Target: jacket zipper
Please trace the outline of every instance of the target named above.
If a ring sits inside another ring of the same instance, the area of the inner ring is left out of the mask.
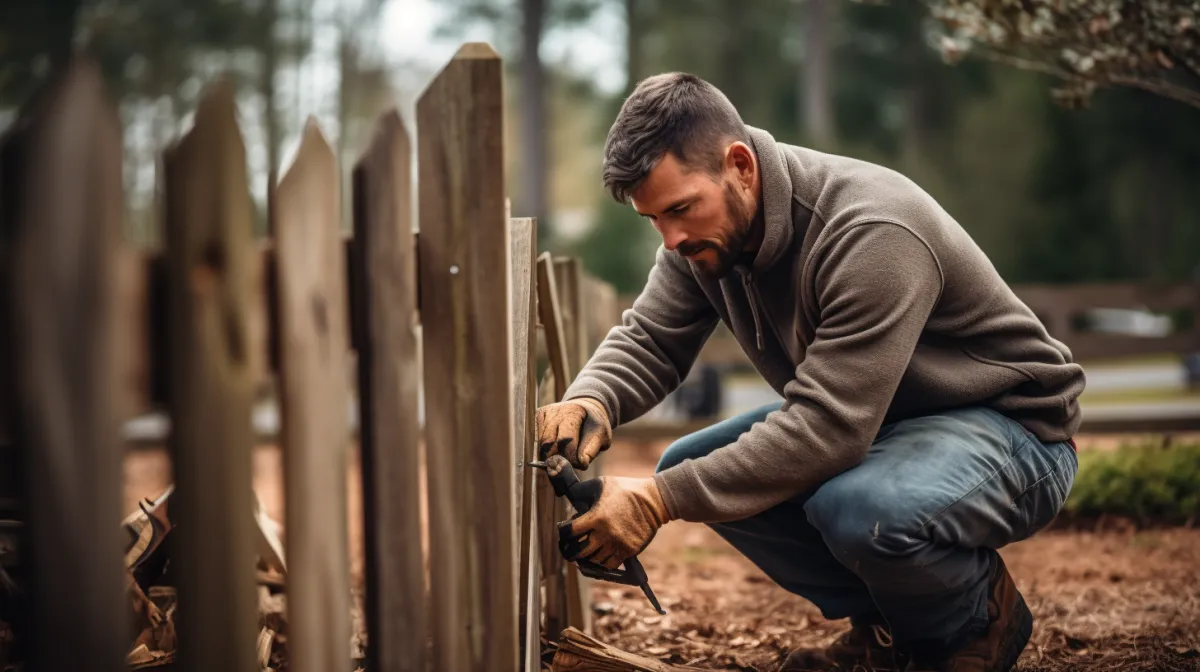
[[[757,348],[760,352],[765,349],[759,313],[760,299],[757,292],[757,287],[754,283],[751,269],[743,272],[743,285],[751,306],[752,315],[755,323]],[[787,348],[777,328],[768,312],[764,309],[762,319],[766,321],[782,350],[786,353]]]
[[[752,284],[751,272],[748,269],[741,272],[743,280],[743,285],[751,310],[756,332],[756,342],[757,348],[761,353],[765,347],[758,309],[757,293]]]

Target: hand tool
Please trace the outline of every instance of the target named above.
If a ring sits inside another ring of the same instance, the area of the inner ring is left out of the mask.
[[[543,462],[531,461],[527,465],[545,471],[557,496],[566,497],[576,512],[574,518],[586,513],[599,498],[600,488],[580,487],[581,483],[570,463],[560,455],[552,455]],[[638,586],[659,614],[667,614],[662,608],[649,585],[646,573],[638,558],[634,556],[623,561],[624,569],[610,569],[587,559],[580,559],[576,563],[581,573],[587,577],[625,585]],[[560,540],[560,552],[566,555]]]

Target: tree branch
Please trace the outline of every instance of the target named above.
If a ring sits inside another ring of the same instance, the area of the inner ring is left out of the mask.
[[[1109,74],[1099,77],[1084,77],[1044,62],[1037,61],[989,49],[978,49],[974,52],[986,60],[1055,77],[1069,82],[1090,82],[1098,86],[1114,85],[1135,88],[1166,97],[1200,109],[1200,92],[1160,80],[1156,81],[1133,75]]]

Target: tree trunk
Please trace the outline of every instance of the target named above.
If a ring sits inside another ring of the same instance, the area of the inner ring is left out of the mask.
[[[744,5],[726,0],[720,3],[719,19],[725,28],[725,38],[720,61],[723,67],[720,81],[716,83],[729,100],[739,111],[744,119],[748,114],[752,96],[750,86],[752,78],[748,76],[753,64],[747,62],[746,36],[747,30],[747,12],[756,11]]]
[[[831,87],[832,47],[831,39],[833,6],[831,0],[803,0],[805,9],[804,25],[805,53],[801,74],[802,83],[799,88],[802,98],[799,108],[802,112],[801,127],[808,142],[811,146],[828,148],[835,140]]]
[[[57,2],[50,2],[42,4],[44,25],[47,26],[51,69],[57,70],[65,65],[73,52],[74,35],[82,0],[61,0]],[[37,7],[40,3],[34,2],[32,6]]]
[[[1171,239],[1170,230],[1172,221],[1173,191],[1173,175],[1160,148],[1149,153],[1145,170],[1145,214],[1146,232],[1144,252],[1146,275],[1148,279],[1157,281],[1164,280],[1167,274],[1167,243]]]
[[[626,89],[626,95],[632,92],[642,76],[642,63],[643,59],[642,40],[645,28],[641,25],[638,10],[638,0],[624,0],[624,6],[627,26],[626,43],[626,68],[627,72]]]
[[[545,0],[522,0],[522,57],[521,61],[522,99],[521,106],[523,127],[524,173],[521,179],[524,193],[521,215],[537,217],[538,227],[538,240],[545,241],[550,237],[546,228],[547,207],[546,196],[547,168],[546,143],[547,121],[544,71],[539,49],[542,38],[546,11]]]

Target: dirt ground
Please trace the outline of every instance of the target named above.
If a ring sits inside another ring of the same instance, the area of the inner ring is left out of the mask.
[[[1000,551],[1036,618],[1033,639],[1018,665],[1023,672],[1072,670],[1155,671],[1200,670],[1200,529],[1172,529],[1152,531],[1115,530],[1106,532],[1048,531]],[[826,621],[810,603],[781,589],[716,534],[703,525],[674,522],[663,528],[641,558],[653,587],[668,614],[661,617],[652,610],[640,591],[602,584],[593,585],[594,606],[607,613],[596,618],[598,638],[621,649],[673,663],[713,669],[773,671],[791,649],[824,646],[849,627],[847,621]],[[665,444],[629,446],[614,445],[606,459],[606,475],[648,476]]]
[[[1165,672],[1200,671],[1200,529],[1126,530],[1098,532],[1066,531],[1045,532],[1001,551],[1036,618],[1033,639],[1018,668],[1024,672],[1087,670]],[[633,653],[706,669],[769,671],[774,669],[790,649],[825,645],[849,627],[845,621],[826,622],[812,605],[780,588],[704,525],[676,522],[664,527],[641,558],[667,615],[654,614],[640,591],[611,584],[592,584],[598,638]],[[157,496],[170,481],[170,463],[162,451],[137,451],[126,462],[126,511],[135,510],[137,498]],[[272,447],[259,447],[254,453],[254,487],[269,516],[284,522],[280,453]],[[665,443],[615,445],[604,458],[606,475],[649,476]],[[353,469],[347,474],[351,522],[361,519],[359,476]],[[361,585],[361,526],[350,524],[354,584]],[[1111,437],[1081,441],[1081,449],[1106,449],[1119,442]]]

